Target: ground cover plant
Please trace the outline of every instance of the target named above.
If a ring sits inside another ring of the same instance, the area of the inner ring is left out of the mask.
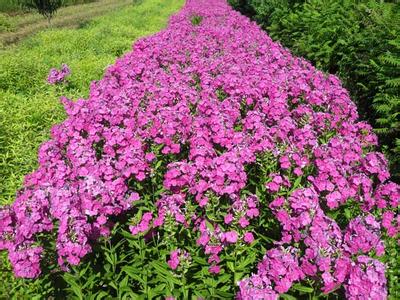
[[[7,251],[15,276],[36,280],[49,296],[71,295],[79,299],[108,297],[142,299],[173,297],[180,299],[216,298],[267,299],[302,297],[318,297],[360,299],[386,299],[385,241],[397,242],[399,227],[399,186],[391,181],[386,158],[376,150],[377,138],[367,123],[358,121],[357,108],[336,76],[323,74],[303,59],[294,57],[247,18],[232,10],[224,0],[200,1],[188,0],[181,12],[172,17],[167,29],[135,43],[132,50],[107,69],[103,79],[92,83],[88,100],[61,98],[67,114],[67,120],[51,129],[51,138],[39,148],[39,168],[26,177],[14,203],[0,210],[0,247]],[[55,76],[62,87],[64,80],[53,70],[49,79]]]
[[[53,29],[40,32],[33,37],[0,52],[0,205],[12,203],[17,189],[21,188],[23,176],[37,168],[37,153],[39,145],[50,137],[50,127],[66,118],[59,97],[63,94],[73,98],[88,97],[90,81],[100,79],[106,67],[114,62],[116,57],[131,49],[131,43],[138,38],[157,32],[165,26],[169,15],[179,9],[183,4],[182,0],[165,2],[160,0],[145,0],[140,3],[131,1],[130,5],[117,9],[113,8],[104,16],[96,18],[77,29]],[[27,281],[14,280],[4,252],[0,254],[0,298],[32,299],[30,292],[38,287],[40,283],[29,285]],[[63,85],[49,85],[46,81],[50,68],[60,68],[66,61],[72,73],[67,77],[68,83]]]

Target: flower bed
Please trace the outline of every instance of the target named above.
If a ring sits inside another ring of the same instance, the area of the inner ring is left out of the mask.
[[[62,98],[69,118],[52,129],[52,139],[41,146],[39,153],[40,168],[28,176],[13,205],[0,210],[0,249],[7,249],[16,277],[37,278],[50,250],[46,249],[47,240],[55,239],[58,264],[65,271],[80,263],[100,237],[109,235],[116,216],[131,216],[127,225],[132,234],[141,236],[150,247],[153,237],[168,239],[170,250],[168,262],[171,272],[180,272],[198,258],[206,258],[209,272],[215,276],[233,267],[222,256],[246,257],[251,251],[260,262],[248,266],[237,279],[237,296],[242,299],[274,299],[300,281],[311,280],[327,294],[343,285],[347,297],[355,299],[369,295],[377,299],[386,298],[385,267],[376,257],[385,253],[382,235],[396,236],[399,231],[399,217],[392,212],[399,206],[399,186],[390,182],[385,157],[374,150],[377,140],[369,125],[358,121],[356,108],[336,77],[321,73],[304,60],[293,56],[247,19],[234,11],[222,0],[205,1],[189,0],[180,13],[172,17],[168,29],[134,44],[133,50],[109,67],[103,79],[92,84],[89,99],[75,102]],[[194,240],[192,244],[182,242],[181,236]]]

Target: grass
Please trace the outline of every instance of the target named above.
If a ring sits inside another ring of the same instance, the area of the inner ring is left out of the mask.
[[[17,3],[19,2],[16,0],[0,0],[0,12],[14,13],[19,12],[22,10],[21,5]],[[93,2],[97,0],[64,0],[64,1],[63,5],[66,6],[80,4],[84,3]]]
[[[130,5],[94,19],[81,28],[73,29],[53,29],[39,32],[38,34],[0,52],[0,205],[10,203],[14,200],[17,189],[21,187],[24,175],[31,172],[37,168],[37,153],[39,145],[49,138],[50,129],[53,124],[60,122],[65,118],[62,106],[59,102],[59,97],[63,95],[74,99],[88,97],[90,81],[100,79],[106,67],[114,62],[117,57],[130,50],[133,40],[155,33],[166,26],[168,17],[183,5],[183,0],[144,0],[139,3]],[[28,290],[34,288],[34,284],[27,285],[25,281],[14,280],[9,271],[10,267],[3,253],[0,257],[0,299],[18,298],[25,299]],[[49,86],[46,82],[47,75],[51,67],[58,67],[63,63],[67,63],[72,71],[69,82],[65,87]]]
[[[109,13],[114,10],[131,5],[136,1],[132,0],[100,0],[95,2],[64,7],[58,10],[51,22],[51,27],[54,28],[66,27],[73,28],[78,28],[84,26],[87,22],[95,17]],[[24,13],[11,16],[6,14],[0,14],[0,48],[5,47],[9,45],[49,27],[48,21],[40,15],[31,11],[30,13]]]

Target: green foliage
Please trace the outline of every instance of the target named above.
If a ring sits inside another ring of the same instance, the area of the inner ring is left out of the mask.
[[[400,299],[400,289],[399,285],[400,279],[400,254],[399,256],[400,250],[400,244],[394,239],[387,238],[386,241],[385,248],[386,254],[384,258],[386,263],[389,267],[386,273],[386,275],[388,282],[389,291],[389,295],[388,300],[395,300]]]
[[[198,15],[195,15],[191,17],[191,23],[196,26],[201,24],[203,17]]]
[[[377,113],[377,127],[376,131],[385,139],[385,145],[389,145],[386,154],[392,164],[392,168],[394,171],[394,175],[400,177],[400,37],[396,39],[389,41],[390,48],[387,52],[380,56],[376,64],[373,60],[371,63],[375,65],[378,72],[378,79],[380,82],[379,89],[374,99],[374,107]]]
[[[20,4],[27,1],[23,0],[0,0],[0,12],[14,13],[23,11],[24,9],[23,5]],[[80,4],[94,2],[98,0],[63,0],[62,3],[63,6],[66,6]],[[0,24],[0,28],[1,30],[1,26]],[[1,20],[0,23],[1,25]]]
[[[51,125],[60,122],[64,116],[61,104],[57,101],[58,94],[53,91],[49,91],[33,95],[28,98],[21,95],[16,95],[9,92],[0,92],[0,177],[1,181],[0,188],[0,203],[3,204],[12,202],[15,196],[15,192],[20,186],[22,182],[23,174],[31,173],[35,168],[37,164],[36,153],[40,144],[49,138],[49,129]]]
[[[182,0],[167,1],[157,0],[146,0],[137,5],[133,5],[93,20],[82,29],[55,29],[42,32],[15,47],[0,52],[0,206],[14,201],[16,191],[21,187],[23,176],[37,168],[37,151],[40,144],[49,138],[51,126],[62,121],[65,117],[63,108],[59,101],[61,95],[76,99],[88,96],[90,82],[101,78],[106,67],[114,62],[116,57],[129,50],[133,40],[158,31],[165,26],[169,15],[177,10],[183,4]],[[45,299],[50,292],[55,293],[67,284],[57,273],[49,273],[39,281],[20,280],[13,278],[8,261],[4,252],[0,256],[0,299]],[[45,82],[50,68],[57,67],[66,62],[73,71],[66,86],[50,86]]]
[[[101,299],[105,298],[124,299],[153,299],[172,295],[179,299],[225,299],[234,297],[235,282],[243,277],[247,273],[248,265],[254,265],[259,258],[254,250],[244,246],[237,257],[232,257],[228,255],[222,255],[221,258],[229,267],[218,276],[214,276],[207,271],[209,266],[206,256],[199,251],[191,253],[193,260],[190,264],[183,265],[174,273],[166,263],[170,252],[176,244],[188,251],[199,248],[195,245],[195,239],[182,238],[178,240],[179,231],[172,235],[168,232],[163,232],[145,240],[143,236],[135,237],[121,225],[117,225],[111,234],[112,238],[104,238],[96,247],[95,251],[90,255],[78,266],[73,268],[70,273],[59,273],[54,276],[40,279],[42,284],[50,287],[43,295],[48,296],[67,296],[73,299]],[[251,248],[258,248],[258,242]]]
[[[20,9],[20,6],[17,0],[0,0],[0,12],[7,12],[14,11]]]
[[[13,27],[13,25],[10,19],[5,15],[1,13],[0,14],[0,32],[4,32],[11,31]]]

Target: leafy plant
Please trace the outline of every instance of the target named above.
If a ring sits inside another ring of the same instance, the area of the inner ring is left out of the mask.
[[[400,177],[400,39],[398,38],[387,42],[390,46],[386,53],[380,56],[378,62],[370,62],[378,69],[378,79],[381,83],[378,88],[378,92],[374,99],[374,107],[377,113],[376,130],[381,136],[383,140],[383,144],[387,146],[387,154],[392,165],[394,171],[393,175]]]

